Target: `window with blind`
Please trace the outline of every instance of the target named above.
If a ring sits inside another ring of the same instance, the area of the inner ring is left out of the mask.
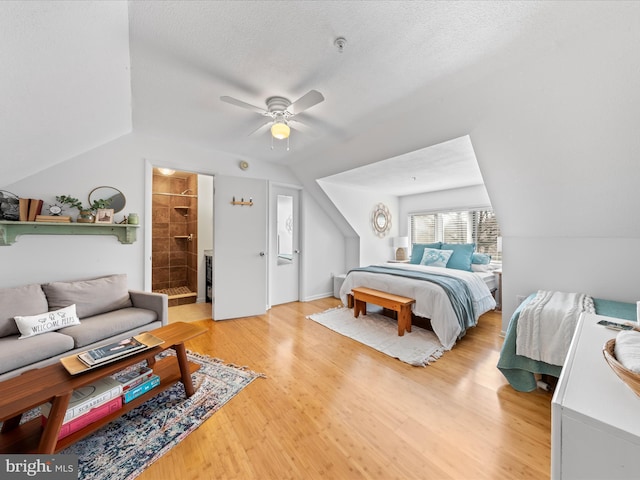
[[[480,253],[486,253],[492,256],[492,260],[501,260],[501,252],[498,252],[497,243],[497,238],[501,235],[497,221],[492,210],[467,210],[463,211],[440,212],[413,214],[409,216],[409,236],[412,243],[429,243],[439,241],[449,243],[476,243],[476,251]]]

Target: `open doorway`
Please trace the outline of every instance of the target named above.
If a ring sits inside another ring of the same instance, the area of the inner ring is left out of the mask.
[[[174,306],[207,301],[207,263],[206,255],[212,248],[213,229],[212,210],[213,181],[211,176],[201,175],[190,172],[153,168],[152,185],[152,198],[151,287],[154,292],[166,293],[169,297],[169,306]]]

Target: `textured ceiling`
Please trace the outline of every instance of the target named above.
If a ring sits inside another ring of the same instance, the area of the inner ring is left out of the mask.
[[[199,145],[229,153],[243,159],[291,164],[304,160],[317,161],[309,152],[320,152],[388,119],[402,105],[410,105],[414,97],[431,93],[428,86],[457,75],[460,81],[471,82],[490,71],[554,47],[559,33],[572,34],[567,18],[580,19],[576,9],[558,2],[451,2],[277,1],[241,2],[144,2],[130,2],[130,25],[134,130],[181,138]],[[285,141],[272,141],[269,132],[248,136],[264,122],[260,114],[219,101],[220,96],[229,96],[262,108],[269,96],[282,96],[294,101],[313,88],[321,92],[326,100],[297,117],[309,127],[306,132],[292,131],[288,152]],[[477,165],[466,174],[457,168],[454,179],[447,176],[449,169],[439,167],[435,176],[432,163],[416,161],[420,156],[411,156],[413,176],[431,178],[426,189],[437,190],[460,184],[474,184],[479,174]],[[334,44],[336,37],[344,37],[348,43],[341,54]],[[408,172],[406,162],[395,171]],[[376,185],[375,175],[368,175],[372,185]],[[398,188],[406,183],[398,176]],[[417,122],[421,119],[405,118],[407,122]],[[453,155],[465,156],[464,150]]]
[[[372,189],[399,196],[479,185],[484,183],[469,137],[465,136],[389,159],[353,169],[321,179],[321,181],[336,184],[362,187]]]
[[[251,161],[263,161],[300,166],[356,136],[398,116],[427,95],[435,98],[463,82],[472,82],[496,70],[507,68],[556,48],[563,38],[589,30],[606,11],[599,2],[458,1],[148,1],[127,2],[73,1],[0,2],[0,56],[5,74],[0,77],[3,100],[0,150],[5,184],[88,150],[130,131],[165,137]],[[310,131],[291,133],[289,152],[284,141],[271,142],[269,134],[249,136],[264,120],[259,114],[219,101],[220,96],[230,96],[260,107],[269,96],[282,96],[294,101],[313,88],[321,92],[326,100],[299,115]],[[431,114],[427,111],[402,118],[406,124],[418,124]],[[341,54],[333,42],[341,35],[348,41]],[[406,146],[396,145],[391,151],[407,152]],[[371,159],[380,159],[374,150]]]

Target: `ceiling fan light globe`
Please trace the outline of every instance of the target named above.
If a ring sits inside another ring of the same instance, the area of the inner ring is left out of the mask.
[[[288,138],[290,134],[290,127],[286,123],[278,122],[273,124],[271,128],[271,132],[273,137],[280,140]]]

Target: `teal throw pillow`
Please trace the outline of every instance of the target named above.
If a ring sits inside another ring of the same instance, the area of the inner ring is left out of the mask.
[[[481,265],[488,265],[491,261],[491,255],[482,253],[477,253],[477,252],[472,254],[472,264]]]
[[[475,243],[462,244],[442,243],[441,248],[447,250],[453,250],[453,253],[447,264],[447,268],[462,270],[467,271],[472,271],[471,265],[472,263],[472,256],[475,250]]]
[[[431,243],[413,243],[412,248],[410,262],[412,264],[420,264],[422,259],[424,250],[425,248],[440,249],[441,247],[441,242],[435,242]]]

